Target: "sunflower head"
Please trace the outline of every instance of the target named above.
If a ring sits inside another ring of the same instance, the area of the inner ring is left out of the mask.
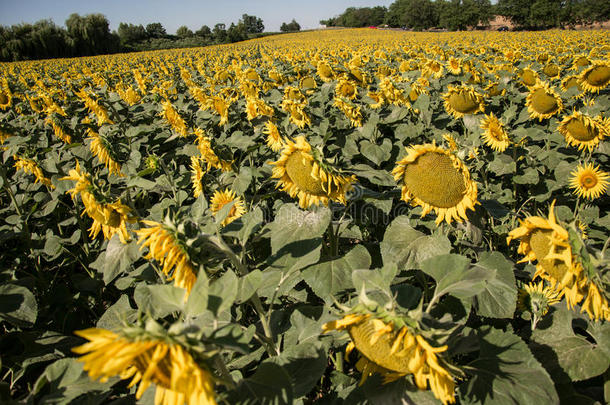
[[[538,79],[538,74],[533,70],[528,67],[529,68],[525,68],[520,72],[519,76],[521,80],[521,83],[527,87],[531,87],[535,85],[537,83]]]
[[[561,98],[546,82],[538,82],[535,86],[531,87],[528,95],[526,99],[526,103],[531,119],[537,118],[540,121],[551,117],[556,114],[560,113],[563,109],[563,103]]]
[[[597,93],[604,88],[610,83],[610,62],[606,61],[595,61],[592,65],[581,73],[578,81],[585,91]]]
[[[561,90],[565,92],[569,90],[571,88],[576,87],[580,93],[583,89],[579,82],[579,77],[576,75],[570,75],[565,77],[564,77],[561,82]]]
[[[158,323],[152,332],[148,322],[145,329],[143,325],[127,326],[118,333],[103,329],[92,328],[74,332],[89,341],[71,350],[80,355],[79,361],[84,363],[84,369],[93,380],[107,381],[111,377],[118,377],[131,380],[129,387],[138,384],[135,398],[140,399],[151,383],[156,385],[155,403],[165,405],[191,403],[215,405],[214,390],[215,379],[201,354],[193,355],[193,350],[180,338],[166,333]]]
[[[543,68],[543,72],[546,76],[550,78],[554,78],[559,77],[561,71],[559,66],[557,64],[553,63],[549,63]]]
[[[223,191],[216,190],[212,196],[210,209],[214,215],[217,215],[220,210],[228,204],[233,203],[228,213],[221,223],[222,227],[241,217],[246,211],[245,204],[241,197],[237,197],[234,191],[227,188]]]
[[[571,247],[569,243],[569,235],[567,230],[559,224],[554,215],[554,200],[550,208],[548,218],[537,216],[531,216],[520,222],[520,226],[510,232],[507,238],[508,244],[511,240],[520,239],[520,244],[517,251],[525,257],[520,261],[537,261],[537,275],[554,283],[558,282],[563,285],[572,285],[573,281],[579,270],[574,264]]]
[[[351,310],[340,319],[324,324],[323,331],[328,332],[332,330],[347,331],[351,340],[346,349],[346,357],[356,348],[360,356],[355,368],[362,372],[360,385],[373,373],[382,374],[385,383],[399,379],[407,375],[413,375],[415,383],[421,390],[430,389],[436,398],[447,404],[455,402],[454,391],[454,372],[458,371],[448,363],[446,353],[448,346],[434,346],[415,320],[395,313],[390,313],[376,309],[372,310],[358,306]]]
[[[477,202],[477,187],[475,182],[471,180],[469,171],[461,160],[452,153],[433,144],[417,145],[407,148],[407,156],[398,162],[393,171],[394,178],[402,185],[402,199],[423,208],[422,217],[434,209],[437,216],[436,223],[440,224],[444,220],[450,224],[454,219],[459,222],[467,219],[466,212],[467,208],[473,210]]]
[[[606,172],[599,170],[599,166],[595,167],[591,162],[583,166],[579,165],[574,171],[571,172],[570,182],[570,186],[574,191],[574,193],[580,197],[593,200],[605,193],[608,187],[610,176]]]
[[[459,86],[452,86],[450,85],[447,93],[443,95],[444,103],[446,111],[456,119],[461,118],[465,115],[470,114],[475,114],[480,112],[484,112],[484,100],[482,95],[477,92],[471,87],[463,85]]]
[[[338,170],[323,158],[322,154],[309,145],[303,136],[298,136],[295,142],[287,141],[278,160],[271,163],[274,167],[272,177],[279,180],[277,187],[288,193],[292,197],[298,197],[300,207],[304,208],[322,203],[327,206],[330,200],[346,203],[346,192],[350,190],[356,176],[347,176],[340,174]]]
[[[522,311],[531,313],[532,319],[532,330],[535,329],[538,321],[547,314],[549,307],[559,302],[563,293],[550,286],[545,286],[544,280],[537,283],[532,282],[523,286],[523,288],[519,289],[517,307]]]
[[[484,131],[483,136],[486,145],[487,145],[496,151],[501,152],[505,151],[510,144],[510,140],[502,122],[492,113],[491,113],[481,120],[481,127]]]
[[[592,150],[599,145],[600,141],[607,135],[610,129],[606,125],[604,121],[600,117],[592,118],[575,110],[571,115],[565,117],[558,126],[558,130],[565,138],[568,145],[575,146],[580,150],[585,149]]]
[[[12,96],[9,91],[0,88],[0,110],[5,110],[7,109],[11,106]]]

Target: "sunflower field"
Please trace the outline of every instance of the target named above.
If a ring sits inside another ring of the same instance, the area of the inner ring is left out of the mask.
[[[278,35],[236,44],[193,49],[0,64],[0,242],[0,402],[8,404],[507,404],[598,404],[610,402],[610,117],[610,37],[607,31],[486,32],[430,33],[357,29]]]

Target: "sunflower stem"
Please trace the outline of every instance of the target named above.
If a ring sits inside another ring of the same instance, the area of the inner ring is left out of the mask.
[[[216,355],[214,359],[216,367],[220,372],[226,384],[228,389],[233,389],[237,386],[233,378],[228,370],[224,361],[221,357],[220,355]]]
[[[269,317],[265,317],[265,311],[259,296],[255,291],[250,299],[261,322],[266,339],[266,349],[269,355],[273,357],[280,354],[275,345],[273,335],[270,326]],[[247,268],[243,263],[226,243],[219,233],[215,236],[210,238],[210,241],[222,252],[227,256],[236,269],[239,275],[243,277],[249,273]]]

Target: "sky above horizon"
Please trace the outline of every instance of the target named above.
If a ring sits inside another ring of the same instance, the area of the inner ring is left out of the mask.
[[[116,30],[121,22],[144,25],[155,22],[160,22],[169,34],[174,34],[177,28],[184,25],[194,31],[206,25],[213,28],[216,23],[225,23],[228,27],[232,22],[237,23],[243,14],[254,15],[262,19],[265,27],[265,31],[278,31],[283,22],[289,22],[294,18],[303,29],[318,28],[320,20],[339,15],[348,7],[358,7],[389,6],[393,0],[254,0],[198,0],[177,0],[173,1],[153,0],[62,0],[58,1],[40,0],[0,0],[0,25],[7,26],[23,23],[33,23],[42,19],[52,19],[57,26],[65,26],[66,19],[73,13],[84,14],[101,13],[108,19],[111,31]]]

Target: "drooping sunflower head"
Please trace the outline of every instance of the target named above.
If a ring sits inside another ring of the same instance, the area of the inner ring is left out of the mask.
[[[523,286],[523,288],[519,289],[517,307],[522,311],[529,312],[532,316],[532,329],[535,329],[537,322],[546,315],[550,306],[556,304],[561,300],[562,292],[551,286],[545,286],[545,281],[541,281],[536,283],[531,282]]]
[[[561,82],[561,90],[564,92],[568,91],[571,88],[576,87],[581,93],[583,89],[579,82],[579,77],[576,75],[570,75],[565,77],[564,77]]]
[[[510,144],[510,140],[502,122],[492,113],[491,113],[481,120],[481,128],[485,131],[483,135],[484,143],[496,151],[503,153]]]
[[[211,205],[210,209],[215,216],[222,208],[228,204],[233,203],[233,204],[225,218],[221,223],[222,227],[241,217],[246,211],[245,204],[241,197],[237,197],[234,191],[227,188],[223,191],[215,191],[211,199]]]
[[[10,108],[12,100],[12,96],[10,92],[4,89],[0,88],[0,110],[5,110],[9,108]]]
[[[277,187],[288,193],[292,197],[298,197],[300,208],[307,208],[312,205],[328,205],[329,201],[337,201],[345,204],[346,200],[345,193],[351,189],[356,177],[343,175],[326,160],[320,152],[312,148],[303,136],[298,136],[296,142],[286,141],[279,160],[270,164],[274,165],[272,178],[279,179]]]
[[[559,283],[566,286],[571,284],[577,271],[574,265],[568,231],[557,222],[554,213],[554,200],[549,211],[548,219],[538,216],[531,216],[521,221],[519,227],[509,232],[507,243],[515,239],[521,240],[517,251],[525,257],[520,261],[537,261],[537,275],[554,283]]]
[[[346,358],[356,348],[361,357],[356,364],[356,368],[362,372],[360,385],[373,373],[381,374],[384,378],[384,383],[394,381],[408,375],[413,375],[414,380],[419,389],[423,390],[430,389],[436,398],[444,404],[455,403],[454,393],[455,385],[453,372],[457,369],[450,367],[446,358],[447,345],[434,347],[418,328],[417,322],[398,315],[373,311],[355,309],[338,320],[323,324],[323,331],[328,332],[334,330],[347,331],[351,340],[346,349]]]
[[[594,61],[592,65],[581,73],[578,81],[585,91],[597,93],[604,88],[610,83],[610,62],[606,61]]]
[[[480,112],[484,112],[484,101],[483,96],[474,90],[474,88],[465,85],[457,86],[452,86],[450,85],[447,93],[443,94],[445,109],[452,116],[457,119],[461,118],[468,114],[475,114]]]
[[[97,328],[92,328],[74,332],[78,335],[88,340],[88,342],[71,350],[81,356],[78,360],[84,363],[84,369],[94,381],[98,379],[103,382],[114,376],[131,380],[129,387],[139,384],[135,397],[139,400],[151,383],[156,385],[155,403],[160,405],[191,404],[200,404],[215,405],[214,385],[215,380],[207,365],[202,365],[202,361],[196,361],[189,348],[170,336],[158,336],[160,332],[151,333],[140,327],[129,326],[119,333]]]
[[[394,178],[402,185],[402,199],[423,208],[422,217],[433,210],[437,215],[436,223],[440,224],[444,219],[448,224],[455,220],[461,222],[467,219],[466,210],[469,209],[473,210],[477,202],[477,187],[464,163],[452,153],[433,144],[417,145],[407,148],[408,155],[398,162],[393,171]]]
[[[317,73],[320,78],[325,82],[328,82],[334,79],[334,72],[329,64],[323,61],[319,61],[317,65]]]
[[[572,173],[571,171],[570,186],[574,191],[574,193],[580,197],[593,200],[605,193],[608,187],[610,176],[606,172],[599,170],[599,166],[594,166],[591,162],[583,166],[579,165]]]
[[[543,68],[543,72],[547,77],[551,78],[555,78],[559,77],[561,70],[559,66],[557,64],[553,63],[549,63]]]
[[[527,87],[530,87],[535,86],[538,80],[538,73],[528,67],[521,70],[519,76],[521,80],[521,83]]]
[[[540,121],[551,117],[556,114],[560,113],[563,109],[563,103],[561,98],[546,82],[538,82],[535,86],[531,87],[528,95],[526,99],[526,103],[531,119],[537,118]]]
[[[567,116],[563,119],[558,127],[558,131],[564,136],[568,145],[574,146],[581,150],[585,148],[591,150],[598,146],[601,140],[608,134],[610,130],[600,117],[592,118],[575,110],[571,115]]]
[[[348,80],[344,79],[340,79],[336,86],[335,91],[337,97],[343,97],[352,100],[356,97],[357,93],[357,88],[356,84]]]
[[[264,128],[262,132],[267,135],[266,141],[268,146],[275,152],[281,150],[284,145],[284,141],[276,125],[271,121],[267,121]]]

